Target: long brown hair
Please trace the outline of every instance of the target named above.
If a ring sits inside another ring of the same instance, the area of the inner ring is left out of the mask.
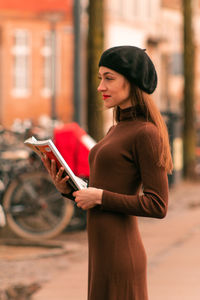
[[[170,174],[172,173],[173,166],[170,148],[169,139],[167,128],[165,123],[159,111],[150,95],[144,92],[139,88],[138,87],[131,84],[130,85],[130,96],[133,107],[134,107],[138,108],[134,111],[134,116],[132,117],[137,117],[137,113],[138,111],[140,115],[142,114],[146,121],[152,122],[158,129],[161,140],[161,149],[160,156],[158,160],[158,165],[161,166]],[[117,106],[114,110],[114,117],[116,122],[119,122],[119,111],[121,110]]]

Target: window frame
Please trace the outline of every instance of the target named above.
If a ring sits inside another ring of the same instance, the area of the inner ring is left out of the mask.
[[[12,84],[11,93],[13,97],[18,98],[26,98],[30,96],[31,90],[31,34],[29,30],[25,28],[16,28],[13,32],[13,44],[11,50],[12,58],[13,62],[12,67],[12,72],[11,76],[12,80]]]

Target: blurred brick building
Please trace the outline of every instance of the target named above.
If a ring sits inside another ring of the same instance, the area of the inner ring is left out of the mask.
[[[155,63],[158,73],[159,83],[158,88],[154,95],[155,100],[162,111],[169,110],[180,113],[181,111],[181,104],[183,97],[183,22],[181,0],[106,0],[105,31],[105,48],[118,45],[128,44],[146,48]],[[196,107],[200,115],[200,86],[198,83],[200,79],[200,0],[192,0],[193,5],[194,19],[193,25],[194,29],[196,57],[195,70],[195,74],[196,82],[195,87]]]
[[[65,122],[71,121],[73,117],[73,80],[74,62],[73,58],[74,48],[73,0],[44,0],[40,1],[32,0],[0,0],[0,123],[6,126],[10,126],[15,118],[30,118],[36,121],[41,114],[53,115],[52,103],[56,104],[54,111],[57,117]],[[155,63],[158,73],[159,83],[158,88],[153,96],[162,111],[170,110],[181,114],[183,93],[183,48],[182,35],[183,23],[181,5],[181,0],[105,0],[105,48],[117,45],[128,44],[146,48]],[[196,59],[195,70],[196,79],[195,90],[196,108],[200,116],[200,87],[198,83],[200,79],[200,35],[200,0],[193,0]],[[81,53],[83,64],[86,56],[87,46],[87,10],[88,0],[80,0],[82,7],[81,31],[82,39]],[[85,67],[82,78],[83,99],[86,92]],[[110,125],[111,115],[105,117],[106,122],[105,129]]]
[[[15,118],[21,118],[22,120],[28,118],[36,122],[39,116],[44,114],[55,117],[56,116],[65,121],[72,120],[73,108],[72,100],[73,96],[73,30],[72,7],[72,0],[44,0],[40,1],[30,0],[2,0],[0,3],[0,123],[8,127],[11,125]]]

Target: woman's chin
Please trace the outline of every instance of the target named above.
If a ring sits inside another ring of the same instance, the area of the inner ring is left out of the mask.
[[[104,107],[107,109],[113,108],[113,105],[110,103],[108,103],[104,102]]]

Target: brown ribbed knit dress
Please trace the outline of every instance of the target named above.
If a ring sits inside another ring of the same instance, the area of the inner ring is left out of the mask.
[[[168,186],[167,175],[163,168],[157,166],[156,163],[158,156],[160,140],[158,134],[157,128],[150,122],[146,122],[141,118],[133,119],[129,109],[125,109],[120,111],[120,122],[111,128],[107,135],[91,150],[89,158],[90,164],[90,186],[103,189],[103,194],[102,205],[89,210],[88,215],[89,266],[89,275],[88,300],[147,300],[146,256],[138,228],[137,220],[137,216],[160,218],[164,217],[167,209],[168,191]],[[138,194],[142,184],[143,193]]]

